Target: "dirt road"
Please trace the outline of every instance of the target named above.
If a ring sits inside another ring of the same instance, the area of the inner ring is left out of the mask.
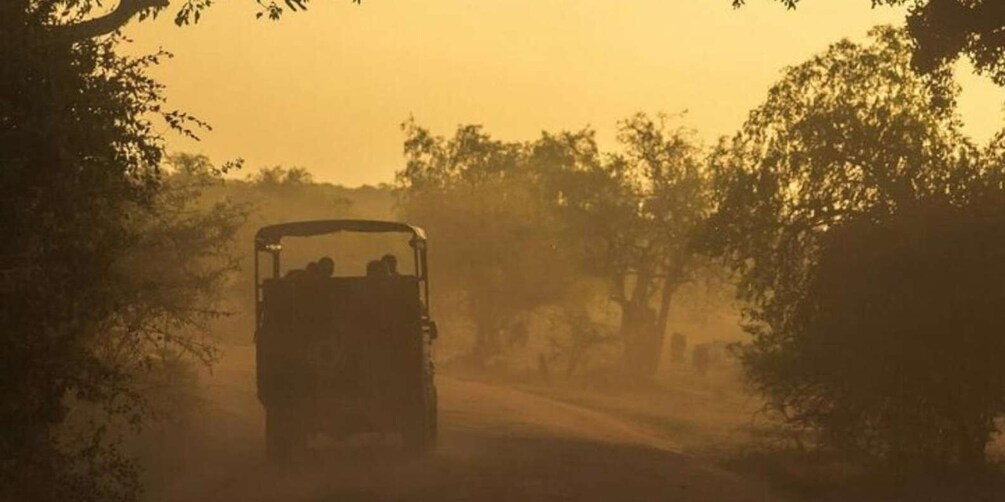
[[[206,433],[178,447],[188,450],[186,469],[152,481],[157,488],[148,494],[152,500],[261,501],[394,500],[632,500],[761,501],[774,500],[763,485],[719,470],[677,452],[675,445],[642,427],[613,416],[507,388],[440,377],[441,437],[437,452],[418,460],[403,455],[394,440],[366,436],[345,443],[316,445],[314,460],[309,465],[283,469],[269,466],[262,457],[262,415],[254,394],[253,356],[243,348],[229,353],[211,379],[212,412],[205,417]]]

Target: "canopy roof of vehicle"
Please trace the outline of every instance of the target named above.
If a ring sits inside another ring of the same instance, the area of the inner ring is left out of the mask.
[[[332,220],[321,220],[301,221],[265,226],[258,230],[255,238],[256,246],[261,248],[267,245],[280,243],[281,239],[285,237],[306,237],[341,232],[382,233],[410,233],[415,241],[425,242],[426,238],[425,231],[421,228],[404,223],[378,220],[334,219]]]

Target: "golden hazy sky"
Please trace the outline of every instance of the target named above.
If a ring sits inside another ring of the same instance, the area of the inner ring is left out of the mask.
[[[125,32],[136,41],[130,50],[149,51],[162,47],[176,55],[154,72],[167,86],[168,103],[209,122],[215,127],[198,143],[172,138],[172,150],[206,153],[217,163],[243,156],[249,172],[265,165],[304,166],[322,180],[351,186],[389,182],[402,163],[400,123],[411,115],[439,134],[450,134],[459,123],[480,123],[500,139],[532,139],[542,131],[595,127],[603,147],[612,148],[615,122],[637,111],[687,112],[684,122],[709,142],[736,129],[751,108],[759,104],[784,67],[798,63],[843,37],[862,39],[870,26],[903,22],[903,10],[869,7],[869,0],[814,0],[792,12],[769,0],[750,0],[747,7],[736,11],[725,0],[366,0],[359,6],[344,0],[313,0],[308,12],[289,15],[278,23],[256,19],[252,0],[225,0],[211,7],[198,25],[177,29],[166,14],[157,20],[131,24]],[[961,106],[970,134],[982,141],[1001,128],[1005,91],[961,68],[964,93]]]

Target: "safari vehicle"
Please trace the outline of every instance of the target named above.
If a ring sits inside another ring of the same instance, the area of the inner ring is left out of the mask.
[[[266,414],[266,453],[271,460],[284,461],[298,457],[307,447],[309,437],[322,432],[336,439],[363,432],[400,433],[405,447],[414,452],[425,452],[434,446],[437,433],[437,399],[430,349],[438,331],[429,316],[429,291],[425,232],[405,223],[361,220],[322,220],[285,223],[261,228],[255,236],[255,273],[257,392]],[[414,266],[412,274],[370,277],[280,276],[282,245],[284,237],[309,237],[342,232],[375,233],[400,233],[408,235]],[[271,273],[258,271],[261,263],[271,261]]]

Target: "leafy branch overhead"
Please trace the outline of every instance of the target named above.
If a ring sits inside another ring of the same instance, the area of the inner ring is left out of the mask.
[[[279,20],[284,12],[284,11],[289,10],[294,12],[306,10],[309,0],[283,0],[283,6],[275,1],[266,2],[262,0],[256,0],[261,9],[256,15],[256,18],[261,18],[267,16],[272,20]],[[180,12],[176,18],[176,25],[188,24],[190,15],[187,13]],[[352,0],[353,3],[360,4],[362,0]],[[198,21],[198,12],[196,9],[195,14],[195,20]],[[207,4],[210,0],[205,0]]]
[[[85,17],[92,11],[103,6],[99,0],[54,0],[36,4],[36,16],[50,20],[54,31],[59,36],[70,41],[79,41],[110,34],[120,29],[133,19],[143,20],[160,14],[171,6],[171,0],[120,0],[113,10],[97,17]],[[271,0],[255,0],[258,6],[257,18],[267,17],[273,20],[279,20],[285,11],[297,12],[306,10],[310,0],[283,0],[279,2]],[[180,26],[196,23],[200,21],[203,11],[213,5],[213,0],[185,0],[175,13],[174,22]],[[67,21],[67,11],[77,13]],[[362,0],[350,0],[359,5]]]
[[[979,72],[988,75],[999,85],[1005,85],[1005,2],[998,0],[871,0],[872,6],[908,6],[907,29],[915,44],[913,63],[918,70],[928,73],[965,55],[970,59]],[[776,0],[791,9],[795,9],[801,0]],[[742,7],[746,0],[732,0],[733,7]]]

